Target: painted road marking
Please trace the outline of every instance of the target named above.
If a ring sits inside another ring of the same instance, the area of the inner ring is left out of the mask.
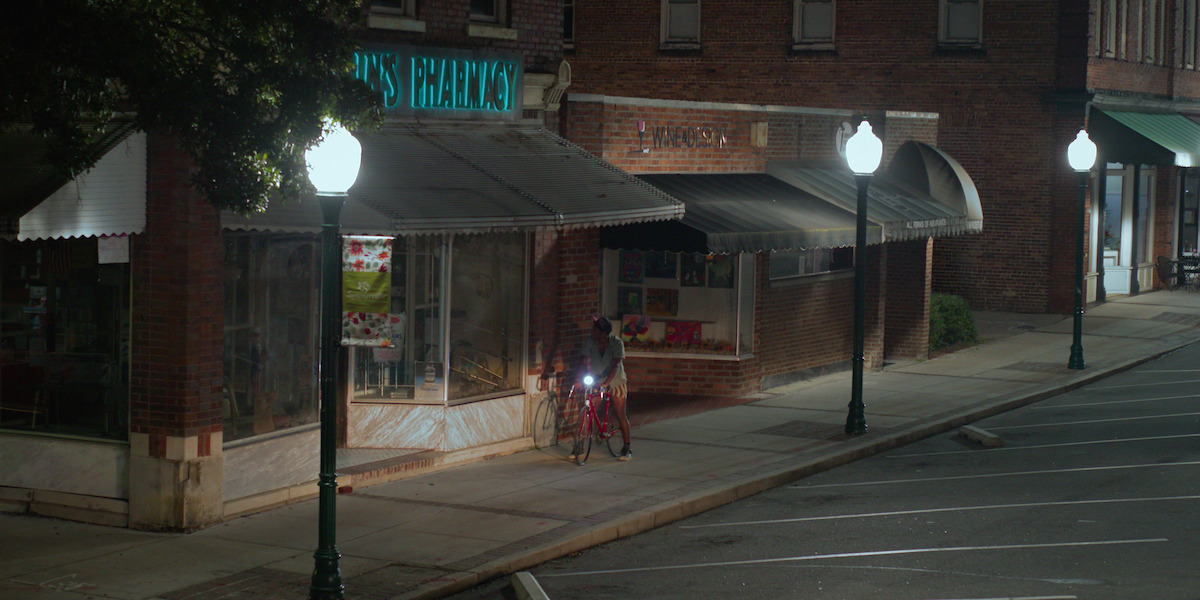
[[[1144,468],[1155,468],[1200,465],[1200,461],[1185,461],[1172,463],[1159,463],[1087,467],[1033,471],[1022,471],[987,474],[904,479],[828,484],[806,485],[795,485],[785,486],[789,489],[809,489],[879,485],[906,483],[919,483],[937,481],[945,481],[1037,475],[1092,472]]]
[[[1001,426],[989,426],[988,430],[1005,430],[1029,428],[1081,425],[1144,420],[1185,417],[1194,416],[1200,416],[1200,412],[1193,412],[1191,413],[1182,413],[1162,415],[1157,415],[1104,419],[1089,420],[1068,422],[1050,423],[1043,423],[1023,425]]]
[[[1177,496],[1142,498],[1125,498],[1073,501],[1059,501],[967,506],[882,512],[775,519],[721,523],[702,525],[680,525],[678,529],[693,529],[740,526],[780,524],[785,523],[898,516],[951,512],[960,512],[1022,508],[1069,506],[1093,504],[1109,504],[1147,502],[1160,502],[1194,500],[1200,500],[1200,495],[1189,495],[1187,496]]]
[[[1186,434],[1117,439],[1111,440],[1099,440],[1023,446],[1009,446],[988,449],[988,453],[1011,451],[1070,447],[1120,443],[1138,442],[1200,437],[1200,433]],[[964,450],[945,451],[922,453],[896,454],[887,454],[886,459],[897,459],[960,454],[969,453],[978,453],[978,450],[968,449]]]
[[[1169,542],[1168,538],[1149,538],[1147,539],[1107,540],[1084,542],[1077,542],[983,546],[970,546],[935,548],[917,548],[890,550],[853,552],[728,561],[614,569],[560,573],[539,574],[540,578],[646,572],[763,564],[828,560],[846,558],[859,558],[940,553],[983,551],[1022,550],[1119,545],[1160,543]]]
[[[1176,381],[1160,381],[1148,383],[1129,384],[1125,384],[1102,386],[1089,386],[1085,389],[1089,391],[1113,389],[1119,389],[1137,387],[1146,387],[1166,385],[1175,385],[1187,383],[1200,383],[1200,380],[1180,380]]]
[[[1064,408],[1082,408],[1120,404],[1150,402],[1162,400],[1189,399],[1200,398],[1200,394],[1193,395],[1185,395],[1162,397],[1158,397],[1139,399],[1132,399],[1112,401],[1092,402],[1072,404],[1059,404],[1055,405],[1043,404],[1032,405],[1028,409],[1035,410],[1052,410]]]

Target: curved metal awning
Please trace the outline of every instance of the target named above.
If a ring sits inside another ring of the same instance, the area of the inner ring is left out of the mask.
[[[982,229],[983,215],[979,195],[971,178],[958,162],[941,150],[927,144],[910,140],[899,148],[886,171],[874,177],[868,189],[869,204],[868,221],[882,227],[882,240],[887,242],[978,233]],[[843,160],[825,161],[780,161],[769,163],[766,171],[782,180],[852,212],[857,210],[857,189],[853,175]]]
[[[362,166],[345,210],[343,230],[347,233],[386,233],[390,235],[466,233],[602,226],[676,219],[683,216],[684,204],[538,125],[503,123],[424,123],[392,122],[375,132],[358,136],[363,148]],[[228,228],[291,231],[320,229],[321,217],[314,199],[295,201],[296,206],[246,217],[223,213],[222,224]],[[308,217],[297,214],[307,204]]]

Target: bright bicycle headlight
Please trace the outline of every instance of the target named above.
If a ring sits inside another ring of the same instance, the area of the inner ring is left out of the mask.
[[[592,386],[595,381],[595,379],[590,375],[585,375],[583,379],[583,383],[587,386]]]

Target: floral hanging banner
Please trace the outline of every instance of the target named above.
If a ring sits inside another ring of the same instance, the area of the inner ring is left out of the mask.
[[[391,314],[391,266],[393,238],[384,236],[344,236],[342,269],[343,273],[342,298],[343,323],[342,344],[347,345],[388,347],[396,345],[403,334],[403,314]]]

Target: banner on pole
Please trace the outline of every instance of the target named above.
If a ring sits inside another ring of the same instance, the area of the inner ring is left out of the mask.
[[[404,315],[391,313],[391,266],[393,237],[381,236],[345,236],[343,240],[342,283],[342,345],[389,347],[398,345],[404,330]]]

